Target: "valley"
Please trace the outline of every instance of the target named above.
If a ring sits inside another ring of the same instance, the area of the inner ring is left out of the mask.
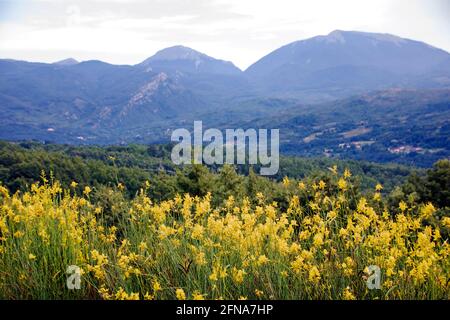
[[[177,128],[192,129],[193,120],[202,120],[205,126],[223,129],[236,127],[280,129],[282,153],[293,155],[359,159],[380,162],[397,162],[411,165],[428,167],[438,159],[450,157],[450,54],[421,42],[384,34],[336,30],[329,34],[295,42],[277,49],[242,71],[230,62],[216,59],[188,47],[176,46],[163,49],[137,65],[114,65],[95,60],[79,62],[71,58],[51,64],[2,59],[0,65],[0,139],[20,141],[32,139],[43,142],[104,145],[136,143],[168,143],[173,130]]]

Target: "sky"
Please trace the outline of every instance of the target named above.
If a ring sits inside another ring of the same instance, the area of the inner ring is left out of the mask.
[[[318,35],[323,35],[337,29],[387,33],[422,41],[450,52],[450,0],[271,0],[87,0],[77,1],[55,0],[0,0],[0,58],[45,62],[53,62],[71,57],[81,61],[94,59],[116,64],[137,64],[163,48],[175,45],[184,45],[216,58],[230,61],[243,70],[265,55],[285,44]]]

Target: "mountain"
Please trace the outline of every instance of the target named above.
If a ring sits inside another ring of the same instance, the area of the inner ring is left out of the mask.
[[[51,64],[9,60],[0,60],[0,116],[3,120],[0,124],[0,138],[13,139],[25,139],[34,138],[74,143],[87,141],[106,143],[113,141],[119,142],[142,137],[147,141],[158,141],[167,138],[167,127],[173,127],[176,123],[191,122],[197,113],[211,111],[228,100],[236,97],[241,92],[248,92],[242,72],[231,63],[215,59],[189,48],[178,46],[162,50],[138,65],[114,65],[96,60],[77,62],[71,58]]]
[[[450,75],[448,71],[442,73],[442,68],[450,69],[450,54],[421,42],[405,39],[389,34],[384,34],[336,30],[325,36],[317,36],[309,39],[293,42],[274,51],[250,66],[245,72],[246,76],[259,87],[261,92],[269,92],[273,95],[298,97],[305,101],[314,101],[344,97],[352,94],[392,87],[437,87],[450,85]]]
[[[63,60],[61,60],[53,63],[56,65],[65,66],[74,65],[79,63],[78,61],[72,58],[68,58]]]
[[[159,51],[154,55],[135,66],[147,72],[154,72],[158,73],[163,72],[175,80],[184,87],[188,88],[203,99],[210,110],[222,107],[224,103],[228,104],[229,99],[237,96],[249,94],[252,90],[242,71],[230,62],[214,58],[190,48],[182,46],[174,46]]]
[[[445,89],[392,89],[377,91],[330,102],[313,105],[299,105],[282,110],[269,118],[263,117],[247,123],[235,124],[239,127],[280,128],[280,145],[283,153],[307,156],[326,156],[340,158],[350,158],[380,162],[398,162],[420,166],[430,166],[440,158],[450,158],[450,88]]]
[[[215,59],[202,53],[190,48],[178,45],[161,50],[151,57],[143,61],[143,62],[138,65],[153,70],[160,70],[176,72],[182,72],[198,74],[210,74],[233,75],[241,74],[241,70],[235,66],[231,62]]]
[[[319,155],[326,151],[330,156],[357,157],[380,161],[411,161],[411,157],[426,165],[429,158],[449,155],[450,54],[423,43],[390,35],[358,32],[334,31],[328,35],[295,42],[280,48],[260,60],[243,72],[230,62],[214,58],[190,48],[179,46],[163,49],[137,65],[115,65],[96,60],[79,62],[71,58],[50,64],[0,59],[0,138],[9,140],[34,139],[64,143],[113,144],[135,142],[143,143],[168,142],[172,129],[183,127],[189,129],[195,120],[202,120],[205,127],[230,128],[280,128],[283,152],[307,155]]]
[[[206,105],[201,97],[179,83],[176,78],[170,77],[163,72],[156,73],[131,66],[117,66],[98,61],[87,61],[62,67],[59,65],[0,60],[0,116],[3,120],[0,124],[0,137],[5,138],[22,139],[33,138],[72,142],[88,140],[102,142],[115,140],[130,130],[136,133],[136,127],[154,128],[167,120],[186,116]]]

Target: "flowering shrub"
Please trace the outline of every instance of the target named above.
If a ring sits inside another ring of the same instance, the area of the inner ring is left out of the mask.
[[[441,235],[440,228],[450,228],[449,217],[443,217],[439,227],[425,223],[438,210],[430,203],[420,204],[401,202],[397,209],[389,211],[383,201],[381,185],[377,185],[371,196],[354,195],[349,170],[340,177],[335,169],[331,180],[294,183],[287,178],[281,182],[289,199],[287,209],[279,208],[277,203],[268,201],[266,195],[258,192],[253,202],[246,198],[238,201],[231,194],[222,205],[212,205],[210,193],[203,197],[192,197],[188,193],[156,204],[146,194],[151,185],[147,183],[133,199],[111,204],[116,216],[112,220],[104,208],[90,200],[92,189],[87,187],[78,195],[75,182],[69,189],[62,189],[58,182],[35,184],[25,193],[10,194],[6,188],[0,186],[0,298],[7,299],[243,299],[450,299],[450,244]],[[80,266],[81,289],[69,290],[66,286],[66,268],[70,265]],[[380,266],[382,288],[370,290],[366,284],[370,265]],[[125,187],[119,185],[117,193]]]

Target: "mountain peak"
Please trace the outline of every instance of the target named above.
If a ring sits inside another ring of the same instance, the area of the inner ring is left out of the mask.
[[[180,45],[169,47],[161,50],[148,59],[154,60],[152,61],[159,60],[190,60],[209,59],[213,59],[206,55],[191,48]]]
[[[160,71],[166,71],[170,70],[174,71],[194,73],[207,73],[230,74],[237,74],[241,72],[238,68],[234,66],[231,62],[213,58],[205,54],[188,47],[180,45],[169,47],[159,51],[149,58],[143,61],[140,65],[147,67],[147,70]]]
[[[345,43],[345,31],[339,30],[335,30],[331,32],[328,35],[323,37],[322,39],[324,39],[328,42],[334,42]]]
[[[79,63],[78,61],[72,58],[66,58],[68,59],[64,59],[53,63],[53,64],[58,65],[65,66],[74,65]]]
[[[411,40],[385,33],[373,33],[357,31],[345,31],[337,29],[328,34],[294,42],[284,46],[270,53],[249,67],[245,72],[250,77],[259,85],[263,84],[267,90],[278,90],[282,94],[291,93],[294,97],[299,91],[314,88],[319,92],[332,91],[338,85],[344,90],[365,90],[369,88],[380,88],[396,84],[412,83],[414,78],[437,73],[442,74],[442,70],[449,60],[450,54],[444,51],[437,49],[419,41]],[[447,75],[443,75],[442,79],[447,79]]]
[[[349,40],[353,40],[356,38],[362,38],[378,42],[388,42],[392,43],[396,45],[400,45],[406,42],[407,40],[398,36],[386,33],[374,33],[358,31],[346,31],[337,29],[329,33],[328,35],[315,37],[318,40],[324,41],[330,43],[330,42],[345,43]]]

